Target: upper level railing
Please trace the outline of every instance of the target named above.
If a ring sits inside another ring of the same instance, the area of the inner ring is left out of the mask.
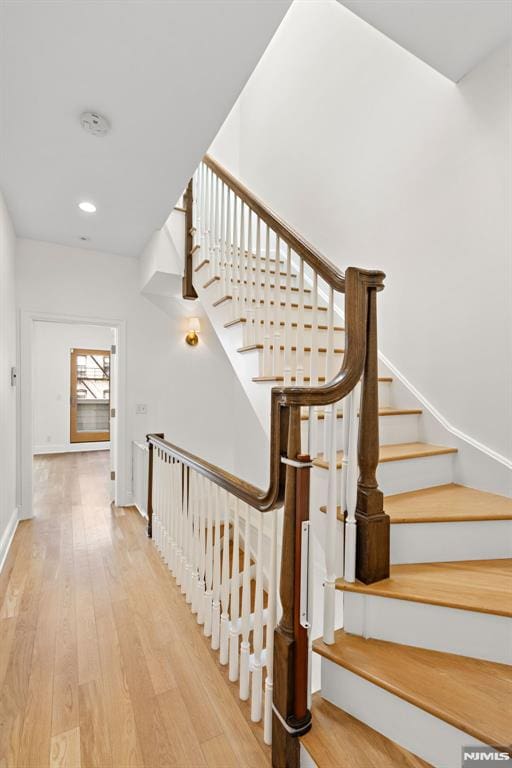
[[[274,766],[298,766],[298,736],[309,728],[308,689],[308,627],[305,545],[309,510],[309,481],[312,454],[317,453],[319,423],[323,423],[324,453],[329,463],[326,533],[326,571],[324,603],[324,639],[333,643],[335,581],[344,555],[344,577],[371,583],[389,574],[389,522],[375,475],[379,455],[376,293],[383,288],[384,273],[350,267],[343,274],[217,163],[207,156],[188,186],[184,197],[187,233],[183,292],[186,299],[198,296],[193,278],[203,280],[206,267],[207,285],[217,284],[221,290],[215,305],[231,304],[230,323],[243,322],[247,345],[262,350],[263,379],[285,382],[272,389],[270,408],[270,459],[268,488],[261,489],[165,440],[162,435],[148,435],[150,472],[148,504],[149,535],[155,526],[155,539],[215,647],[219,648],[221,663],[229,663],[230,679],[240,679],[240,696],[247,698],[251,677],[253,720],[261,717],[261,669],[267,667],[263,707],[266,742],[272,741]],[[344,552],[336,551],[338,503],[346,515]],[[335,296],[344,297],[344,329],[335,325],[340,314]],[[343,416],[341,459],[338,453],[338,417]],[[272,521],[266,534],[262,513],[271,513]],[[307,441],[301,433],[305,416],[308,424]],[[337,349],[336,340],[344,333],[344,349]],[[279,512],[284,506],[281,542]]]

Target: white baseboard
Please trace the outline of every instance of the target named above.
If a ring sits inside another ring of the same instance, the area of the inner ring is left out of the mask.
[[[77,443],[62,445],[47,445],[35,446],[33,449],[33,455],[48,454],[94,451],[110,450],[110,442],[106,441],[107,442],[99,442]]]
[[[5,531],[4,531],[0,540],[0,572],[2,571],[4,564],[17,528],[19,519],[18,514],[18,509],[15,508],[7,525]]]

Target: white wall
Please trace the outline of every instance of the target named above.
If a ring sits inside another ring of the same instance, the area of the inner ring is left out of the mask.
[[[129,447],[132,440],[143,441],[148,432],[164,432],[169,440],[229,470],[234,471],[235,432],[239,429],[252,429],[252,423],[258,423],[247,401],[242,422],[238,423],[233,419],[232,402],[239,384],[212,329],[204,321],[199,345],[195,348],[188,347],[184,340],[186,325],[185,316],[196,315],[199,307],[194,303],[171,303],[175,311],[164,311],[139,293],[138,261],[134,259],[36,241],[19,239],[17,256],[17,283],[18,305],[22,310],[96,319],[126,321],[126,379],[127,387],[126,422],[127,463],[130,459]],[[136,404],[147,404],[147,416],[135,415]]]
[[[7,208],[0,191],[0,569],[16,522],[16,457],[17,453],[16,426],[16,388],[11,386],[11,367],[16,365],[16,327],[14,271],[15,247],[15,235]]]
[[[389,359],[452,425],[504,456],[512,459],[512,336],[510,90],[510,47],[501,48],[455,85],[332,0],[293,4],[212,147],[212,152],[287,221],[339,266],[381,267],[387,274],[386,289],[380,296],[380,348]]]
[[[113,341],[113,330],[105,326],[96,326],[35,321],[34,325],[33,344],[33,447],[34,453],[40,453],[76,450],[85,451],[93,446],[108,449],[109,443],[90,444],[86,443],[70,444],[70,352],[72,348],[109,349]]]

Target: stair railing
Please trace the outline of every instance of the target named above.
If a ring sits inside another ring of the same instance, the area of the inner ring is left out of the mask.
[[[318,450],[320,422],[324,424],[324,453],[329,461],[324,616],[324,638],[333,643],[335,580],[344,559],[345,579],[358,578],[368,583],[389,575],[389,520],[383,509],[375,474],[378,460],[378,405],[376,295],[383,287],[383,272],[348,268],[344,275],[212,159],[206,157],[186,191],[187,248],[183,295],[193,299],[194,281],[206,279],[203,287],[217,285],[218,298],[212,303],[230,312],[226,324],[242,323],[246,344],[260,350],[264,378],[284,384],[272,388],[270,411],[270,461],[268,489],[261,489],[165,440],[163,435],[149,435],[148,529],[220,659],[229,669],[229,679],[239,682],[241,699],[251,698],[251,719],[264,721],[264,740],[272,745],[273,766],[296,768],[300,762],[297,736],[309,730],[308,634],[311,624],[309,570],[307,560],[311,459]],[[336,547],[338,503],[346,516],[346,538],[341,550]],[[343,416],[341,475],[337,471],[338,417]],[[344,329],[338,326],[335,295],[344,298]],[[306,441],[301,431],[304,421],[308,425]],[[335,345],[344,334],[344,349]]]

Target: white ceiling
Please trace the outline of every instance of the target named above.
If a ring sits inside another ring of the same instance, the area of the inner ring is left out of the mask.
[[[512,36],[512,4],[510,0],[338,0],[345,6],[370,24],[453,81],[457,82],[490,53]]]
[[[87,0],[2,0],[0,7],[0,54],[1,92],[0,181],[19,236],[81,246],[80,235],[90,236],[89,248],[129,255],[138,254],[155,229],[160,228],[255,66],[290,4],[290,0],[113,0],[106,2]],[[111,133],[103,139],[87,135],[80,127],[78,115],[87,108],[104,113],[112,123]],[[77,202],[85,199],[95,202],[98,212],[92,216],[79,212]]]

